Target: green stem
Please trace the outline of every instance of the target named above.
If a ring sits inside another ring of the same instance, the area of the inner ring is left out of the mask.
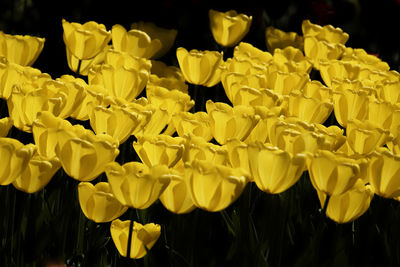
[[[225,210],[222,210],[220,213],[224,221],[227,226],[230,233],[235,237],[236,237],[236,234],[233,228],[233,223],[229,216]]]
[[[127,248],[127,252],[126,257],[129,258],[130,258],[131,255],[129,254],[131,253],[132,241],[133,230],[134,222],[133,220],[130,221],[129,230],[128,241]]]

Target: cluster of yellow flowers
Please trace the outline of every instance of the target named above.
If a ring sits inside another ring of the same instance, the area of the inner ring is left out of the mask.
[[[272,194],[281,193],[295,184],[306,170],[329,219],[342,223],[355,220],[367,210],[374,194],[387,198],[400,198],[400,74],[390,70],[388,64],[360,49],[344,46],[350,36],[337,27],[316,25],[305,19],[302,25],[303,36],[270,27],[266,29],[267,52],[241,41],[250,29],[252,18],[232,10],[225,13],[211,10],[209,14],[211,31],[216,42],[223,47],[233,47],[233,57],[224,61],[222,52],[190,50],[180,47],[175,51],[180,68],[155,60],[170,51],[178,31],[160,28],[151,23],[134,23],[128,32],[122,25],[114,25],[109,32],[104,25],[92,21],[82,24],[62,21],[69,69],[88,79],[65,75],[55,79],[37,69],[30,67],[43,49],[44,39],[27,36],[16,36],[0,33],[0,97],[6,100],[10,117],[0,119],[0,185],[13,185],[20,190],[31,193],[41,190],[61,166],[70,177],[82,182],[78,185],[79,203],[86,217],[98,223],[111,222],[112,239],[121,255],[126,256],[130,230],[133,243],[129,257],[142,258],[158,239],[161,229],[159,225],[134,223],[130,229],[131,222],[117,219],[129,208],[145,209],[158,200],[171,212],[179,214],[191,212],[195,208],[216,212],[225,209],[239,197],[249,182],[254,182],[260,190]],[[221,84],[231,104],[207,100],[205,111],[190,112],[194,104],[188,93],[188,84],[211,87]],[[133,135],[137,138],[132,146],[142,162],[129,162],[121,165],[115,161],[120,145]],[[5,137],[12,126],[34,135],[34,144],[25,145],[15,139]],[[66,121],[68,117],[83,121],[88,120],[93,131]],[[341,127],[323,124],[333,113]],[[323,82],[310,79],[310,71],[319,71]],[[108,182],[90,183],[105,171]],[[147,97],[137,98],[145,90]]]

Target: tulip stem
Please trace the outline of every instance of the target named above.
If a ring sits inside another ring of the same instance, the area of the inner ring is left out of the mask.
[[[80,72],[82,60],[79,59],[77,68],[76,73],[75,77],[76,75],[76,78],[80,76]]]
[[[224,209],[220,213],[228,228],[229,232],[231,232],[231,233],[235,238],[236,236],[236,234],[233,228],[233,223],[229,216]]]
[[[330,197],[330,195],[326,195],[328,196],[326,197],[322,211],[323,212],[321,213],[326,215],[326,212]]]
[[[130,222],[129,228],[128,241],[127,248],[127,252],[126,257],[129,258],[130,258],[131,249],[132,245],[132,240],[133,230],[134,222],[132,219]]]

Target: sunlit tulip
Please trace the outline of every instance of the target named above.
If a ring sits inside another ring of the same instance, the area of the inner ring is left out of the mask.
[[[184,173],[176,170],[170,170],[170,172],[168,175],[171,179],[169,184],[161,194],[159,198],[164,207],[171,212],[178,214],[188,213],[195,209],[195,206],[191,198],[187,185],[187,178]]]
[[[0,32],[0,56],[3,56],[7,58],[8,62],[15,63],[24,66],[31,66],[36,60],[40,54],[44,46],[45,38],[41,38],[27,35],[15,35],[7,34],[1,31]]]
[[[384,81],[381,87],[380,92],[380,97],[386,101],[387,101],[393,104],[400,103],[400,80],[396,80],[398,81]]]
[[[90,181],[94,179],[104,171],[107,163],[114,161],[118,154],[119,154],[118,145],[111,136],[102,134],[95,135],[92,131],[83,129],[74,132],[74,129],[68,129],[57,132],[58,142],[56,149],[56,154],[59,159],[64,170],[70,177],[80,181]]]
[[[313,36],[304,36],[304,51],[305,55],[309,58],[312,63],[314,68],[319,69],[322,63],[327,61],[339,59],[344,51],[345,47],[340,43],[329,43],[323,40],[322,41]]]
[[[313,154],[307,162],[307,166],[312,184],[316,189],[330,195],[339,195],[344,193],[352,188],[361,174],[359,163],[354,159],[338,153],[331,152],[327,150],[321,150]]]
[[[371,201],[374,195],[374,193],[370,185],[367,185],[359,178],[353,188],[344,193],[339,195],[332,195],[329,199],[326,210],[326,214],[329,218],[338,223],[347,223],[355,220],[365,213],[368,209]],[[321,203],[322,208],[326,200],[326,194],[319,192],[317,193]]]
[[[133,222],[131,243],[130,247],[130,251],[127,255],[128,248],[129,236],[131,221],[122,221],[116,218],[111,224],[110,230],[112,239],[120,255],[124,257],[128,256],[133,259],[138,259],[143,257],[147,254],[147,250],[150,250],[154,245],[160,236],[161,232],[161,226],[157,224],[150,223],[143,225],[137,222]]]
[[[36,152],[29,161],[28,165],[16,179],[13,183],[13,186],[19,190],[28,193],[34,193],[39,191],[45,187],[50,181],[57,171],[60,169],[61,165],[57,157],[48,158],[41,156]]]
[[[297,154],[293,155],[285,151],[267,144],[263,144],[258,142],[248,144],[248,156],[250,172],[258,188],[263,191],[268,193],[275,194],[281,193],[289,188],[299,180],[305,168],[306,160],[306,154]]]
[[[195,49],[188,51],[184,47],[179,47],[176,51],[176,55],[178,60],[179,66],[187,82],[197,85],[202,85],[207,87],[211,87],[215,85],[220,82],[221,77],[221,69],[219,68],[223,63],[223,57],[222,52],[212,51],[207,50],[203,51],[195,50]]]
[[[240,42],[234,49],[234,57],[239,59],[246,58],[251,59],[254,63],[267,65],[273,58],[272,54],[266,51],[257,48],[251,44],[249,43],[244,42]]]
[[[185,82],[185,79],[181,71],[178,67],[174,66],[168,66],[164,63],[162,61],[158,61],[152,60],[151,63],[152,64],[151,71],[149,78],[148,85],[154,85],[161,86],[167,88],[171,90],[174,89],[187,93],[188,91],[188,86]]]
[[[235,106],[242,105],[253,106],[251,107],[258,106],[263,106],[269,108],[275,107],[280,105],[282,101],[282,98],[280,94],[276,93],[272,90],[268,89],[261,89],[261,90],[249,87],[245,85],[234,84],[231,88],[233,92],[236,92],[232,100],[232,104]],[[233,88],[237,86],[241,87],[239,89]]]
[[[223,210],[236,200],[240,195],[244,189],[248,181],[243,175],[241,169],[235,169],[209,161],[205,161],[193,160],[195,161],[185,163],[185,175],[188,176],[188,187],[193,201],[196,206],[207,211],[215,212]]]
[[[121,166],[116,162],[112,162],[106,166],[106,174],[113,193],[116,199],[123,205],[138,209],[146,209],[156,201],[167,186],[170,180],[169,168],[165,165],[159,165],[148,168],[145,164],[138,162],[128,162]]]
[[[287,95],[296,90],[301,90],[310,80],[308,73],[301,73],[295,72],[287,73],[279,71],[275,71],[269,74],[268,74],[266,78],[267,82],[266,87],[281,95]]]
[[[303,53],[300,49],[292,47],[293,46],[289,46],[282,49],[278,48],[274,50],[273,59],[274,64],[278,66],[281,71],[288,72],[295,72],[310,73],[312,68],[312,64],[309,59],[305,57]]]
[[[78,193],[79,203],[82,211],[86,217],[98,223],[109,222],[121,216],[129,208],[123,206],[114,196],[111,191],[110,184],[105,182],[100,182],[95,185],[89,182],[80,182],[78,186]]]
[[[101,106],[89,105],[90,113],[89,111],[90,124],[92,128],[96,134],[107,134],[113,137],[117,141],[121,144],[125,142],[132,134],[136,128],[140,125],[142,117],[141,115],[126,108],[121,107],[116,105],[112,105],[108,108]]]
[[[221,75],[221,82],[223,86],[226,95],[231,102],[233,102],[236,95],[240,89],[245,86],[251,88],[259,90],[267,89],[273,89],[267,86],[267,78],[265,74],[252,74],[246,75],[239,73],[231,72],[227,72],[223,71]]]
[[[221,67],[223,72],[232,73],[238,73],[246,75],[251,74],[263,74],[266,70],[267,65],[265,63],[258,64],[260,63],[257,59],[253,59],[249,57],[241,56],[243,57],[238,57],[228,58],[225,62],[224,66]]]
[[[347,41],[349,37],[349,34],[348,34],[341,29],[340,28],[336,28],[331,25],[319,26],[321,25],[311,23],[311,21],[309,20],[303,20],[302,25],[302,32],[304,37],[311,36],[315,37],[319,40],[323,40],[329,43],[333,43],[334,44],[339,43],[344,45]]]
[[[339,60],[332,60],[328,62],[324,62],[319,65],[319,69],[321,77],[325,84],[329,87],[334,87],[333,81],[339,79],[340,83],[339,84],[345,80],[347,80],[351,87],[352,86],[360,87],[361,84],[355,84],[360,82],[358,81],[361,70],[360,66],[351,64],[347,62]],[[355,90],[355,88],[347,88],[349,85],[347,83],[343,89],[351,89]],[[353,86],[351,83],[354,83]]]
[[[210,28],[215,41],[220,45],[226,47],[231,47],[235,45],[243,39],[245,35],[249,32],[252,20],[252,16],[248,16],[244,14],[239,14],[234,10],[230,10],[226,12],[221,12],[211,9],[209,11],[209,18]]]
[[[186,112],[177,112],[172,117],[172,122],[177,132],[178,136],[183,137],[186,135],[193,135],[198,137],[202,137],[206,141],[210,141],[213,137],[210,128],[210,120],[208,114],[205,112],[198,112],[194,113]]]
[[[167,165],[169,167],[173,167],[182,156],[183,152],[184,144],[183,146],[184,140],[182,137],[172,137],[168,135],[161,134],[152,136],[148,135],[138,136],[136,142],[133,142],[133,147],[143,163],[150,167],[161,164]]]
[[[335,125],[331,125],[327,127],[321,124],[314,124],[315,128],[314,131],[324,136],[324,142],[322,146],[320,146],[320,149],[332,151],[336,151],[337,150],[346,142],[346,138],[344,135],[344,130],[339,127]]]
[[[152,39],[145,31],[134,29],[128,31],[121,25],[117,24],[113,26],[111,31],[113,48],[118,51],[126,52],[134,56],[145,58],[152,58],[162,47],[162,42],[158,39]]]
[[[247,137],[258,122],[260,118],[258,115],[256,115],[253,108],[246,106],[238,106],[232,107],[222,102],[217,102],[215,103],[210,100],[206,101],[206,108],[210,118],[210,123],[211,131],[216,141],[220,144],[225,144],[227,140],[232,138],[236,138],[242,141],[246,139]]]
[[[84,59],[82,60],[73,55],[71,51],[68,49],[66,49],[66,54],[68,65],[71,71],[75,72],[73,73],[78,73],[78,70],[80,75],[87,76],[91,67],[103,63],[107,52],[110,48],[111,47],[110,45],[106,45],[97,55],[92,58],[88,59]]]
[[[228,152],[226,146],[222,146],[211,143],[204,140],[203,138],[194,136],[186,136],[185,139],[183,157],[182,155],[183,162],[191,162],[195,160],[209,161],[214,163],[223,165],[227,165],[229,162]]]
[[[341,126],[346,127],[347,125],[347,121],[353,119],[362,120],[366,119],[368,113],[368,109],[369,97],[365,91],[358,91],[358,92],[350,90],[346,90],[342,92],[338,91],[334,92],[333,96],[334,102],[334,112],[336,119]]]
[[[270,26],[268,27],[267,27],[265,31],[266,43],[267,49],[272,53],[277,48],[284,49],[282,48],[289,47],[289,46],[303,50],[303,37],[299,35],[295,32],[285,32],[277,28]]]
[[[378,151],[372,153],[370,163],[368,168],[368,172],[369,180],[374,192],[378,195],[382,197],[389,198],[400,197],[400,156],[394,154],[385,148],[380,148],[376,150]]]
[[[132,23],[131,25],[131,29],[135,29],[140,30],[148,34],[152,40],[159,39],[162,45],[160,49],[151,57],[154,58],[159,58],[165,55],[172,47],[175,41],[178,31],[175,29],[168,29],[160,27],[155,24],[151,22],[147,22],[139,21],[141,22]]]
[[[15,181],[21,174],[27,166],[35,151],[35,147],[31,145],[24,145],[19,141],[15,139],[4,137],[0,137],[0,153],[2,160],[2,164],[0,164],[0,185],[7,185]]]
[[[228,150],[228,154],[230,165],[231,167],[236,168],[241,168],[243,172],[244,175],[249,178],[250,182],[251,181],[255,180],[251,174],[250,170],[248,150],[248,146],[246,143],[242,142],[237,139],[230,139],[225,145],[227,152]]]
[[[398,105],[391,104],[390,102],[382,101],[373,98],[372,97],[368,103],[368,114],[367,116],[368,120],[375,124],[381,128],[385,129],[389,129],[396,128],[400,123],[400,122],[396,122],[396,111],[399,112],[400,108]]]
[[[7,117],[0,119],[0,137],[5,137],[7,136],[9,131],[13,125],[13,124],[12,120],[8,117]]]
[[[346,61],[353,62],[357,64],[360,64],[362,68],[368,68],[372,70],[380,70],[387,71],[391,68],[390,67],[387,63],[383,61],[376,56],[371,54],[368,54],[364,49],[360,48],[356,48],[346,47],[346,48],[341,58],[342,61]]]
[[[80,106],[84,100],[86,96],[85,85],[87,84],[83,84],[80,80],[75,79],[72,75],[62,75],[61,77],[56,79],[55,82],[60,85],[59,88],[59,93],[65,94],[66,96],[62,109],[58,115],[58,116],[62,118],[66,118],[70,116]]]

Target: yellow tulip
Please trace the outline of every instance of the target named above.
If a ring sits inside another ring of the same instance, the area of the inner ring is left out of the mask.
[[[328,62],[324,62],[319,65],[319,69],[321,77],[325,84],[329,87],[334,87],[334,79],[339,80],[341,84],[344,80],[346,82],[345,87],[352,86],[360,87],[361,84],[358,84],[357,85],[361,70],[359,65],[354,65],[344,61],[338,60],[331,60]],[[356,90],[352,87],[347,89],[351,89]],[[356,83],[353,86],[352,83]]]
[[[87,218],[98,223],[102,223],[109,222],[119,217],[126,212],[126,210],[129,208],[122,205],[114,196],[111,191],[110,184],[105,182],[100,182],[95,185],[89,182],[80,182],[78,186],[78,193],[79,203],[82,211]]]
[[[0,56],[3,56],[7,58],[8,62],[15,63],[24,66],[31,66],[36,60],[40,54],[44,46],[45,38],[41,38],[27,35],[15,35],[7,34],[1,31],[0,32]]]
[[[287,73],[279,71],[275,71],[269,74],[268,74],[266,78],[267,82],[266,87],[272,90],[276,93],[283,95],[287,95],[296,90],[301,90],[310,80],[308,73],[301,73],[295,72]]]
[[[61,165],[57,157],[48,158],[41,156],[36,152],[29,161],[28,165],[16,179],[13,183],[13,186],[19,190],[28,193],[34,193],[39,191],[45,187],[50,181],[57,171],[60,169]]]
[[[78,23],[74,22],[69,22],[62,18],[63,38],[66,48],[67,53],[70,53],[79,60],[85,60],[92,59],[101,52],[102,52],[111,39],[111,33],[105,29],[107,28],[103,24],[99,24],[93,21],[90,21],[83,24]]]
[[[224,165],[228,164],[229,162],[228,152],[225,146],[221,146],[205,141],[203,138],[190,135],[185,137],[184,150],[182,158],[184,162],[191,162],[194,160],[198,160],[214,162],[214,163]]]
[[[380,93],[380,97],[384,100],[394,104],[400,103],[400,80],[395,81],[391,81],[385,80],[387,81],[384,81],[381,87]]]
[[[148,34],[151,39],[153,40],[157,39],[160,40],[161,44],[162,44],[160,49],[151,57],[154,58],[160,58],[166,54],[172,47],[175,41],[178,31],[175,29],[168,29],[160,27],[155,24],[151,22],[147,22],[139,21],[141,22],[132,23],[131,25],[131,29],[135,29],[140,30]]]
[[[90,181],[94,179],[104,171],[107,163],[114,161],[118,154],[119,154],[118,145],[111,136],[102,134],[95,135],[92,131],[76,127],[73,129],[59,130],[57,133],[58,143],[56,150],[56,154],[59,159],[64,170],[70,177],[80,181]]]
[[[371,98],[368,104],[368,114],[367,116],[368,120],[375,124],[379,127],[385,129],[392,129],[392,127],[396,128],[396,127],[399,123],[400,122],[396,122],[396,117],[395,113],[400,109],[400,107],[389,102],[377,100],[378,99]]]
[[[317,99],[321,101],[325,100],[326,101],[333,102],[333,92],[332,88],[324,86],[320,81],[316,80],[309,80],[301,89],[301,90],[304,95],[304,96]]]
[[[204,112],[198,112],[194,113],[186,112],[177,112],[172,117],[172,122],[177,132],[178,136],[183,137],[186,135],[193,135],[198,137],[202,137],[206,141],[210,141],[213,137],[210,128],[210,120],[208,114]]]
[[[362,68],[368,68],[372,70],[380,70],[387,71],[391,68],[390,67],[387,63],[378,58],[377,56],[369,54],[363,49],[361,48],[356,48],[346,47],[346,48],[341,58],[342,61],[346,61],[353,62],[356,64],[360,64]]]
[[[195,206],[191,198],[187,185],[187,178],[184,173],[176,170],[171,169],[169,176],[171,180],[169,184],[161,194],[159,198],[164,207],[171,212],[177,214],[181,214],[188,213],[195,209]]]
[[[218,143],[222,145],[226,143],[228,139],[236,138],[242,141],[246,139],[249,134],[259,121],[260,117],[256,115],[253,108],[246,106],[238,106],[232,107],[222,102],[217,102],[215,103],[210,100],[206,101],[206,108],[210,118],[210,123],[211,131],[215,139]]]
[[[214,163],[210,161],[205,161],[193,160],[195,161],[185,163],[185,174],[188,180],[188,187],[193,201],[196,206],[202,209],[213,212],[221,211],[226,208],[238,198],[244,189],[248,181],[247,180],[240,169],[235,169]]]
[[[121,25],[117,24],[113,26],[111,31],[113,48],[118,51],[126,52],[133,56],[145,58],[152,58],[162,47],[162,42],[158,39],[152,39],[145,31],[134,29],[128,31]]]
[[[247,75],[239,73],[231,72],[227,72],[223,71],[221,75],[221,82],[223,86],[226,95],[231,102],[233,102],[236,95],[241,88],[245,86],[251,88],[259,90],[267,89],[273,89],[267,86],[267,78],[265,74],[251,74]]]
[[[324,142],[322,146],[320,146],[320,149],[332,151],[336,151],[337,150],[346,142],[346,137],[342,134],[344,134],[344,130],[339,127],[335,125],[332,125],[327,127],[321,124],[314,124],[315,128],[313,131],[317,132],[323,135],[324,137]]]
[[[146,209],[156,201],[168,185],[170,181],[170,173],[168,167],[165,165],[159,165],[151,167],[147,167],[145,164],[138,162],[128,162],[121,166],[116,162],[112,162],[106,166],[105,170],[109,184],[110,184],[112,192],[117,200],[122,204],[137,209]]]
[[[179,47],[176,51],[176,55],[178,60],[179,66],[187,82],[197,85],[202,85],[208,87],[212,87],[220,82],[221,76],[221,71],[220,67],[223,63],[223,57],[222,52],[212,51],[204,50],[206,51],[201,51],[193,49],[188,52],[185,48]]]
[[[266,51],[264,51],[253,46],[252,44],[244,42],[240,42],[234,49],[234,57],[240,59],[246,58],[251,59],[252,62],[262,65],[266,66],[269,62],[273,60],[273,58],[272,54]]]
[[[303,37],[299,35],[295,32],[285,32],[281,30],[271,26],[270,26],[265,29],[266,44],[267,48],[271,53],[275,51],[276,48],[282,49],[290,46],[298,49],[303,50],[304,40],[303,42]]]
[[[321,65],[325,62],[333,60],[339,59],[343,53],[345,48],[343,44],[339,43],[329,43],[323,40],[319,40],[313,36],[304,36],[304,50],[305,56],[309,58],[312,63],[314,68],[319,70]]]
[[[260,62],[256,59],[250,58],[252,57],[240,56],[242,57],[238,57],[228,58],[225,62],[224,66],[221,66],[222,70],[222,72],[232,73],[238,73],[246,75],[251,74],[251,75],[256,74],[263,74],[267,69],[266,70],[267,65],[265,64],[259,64]]]
[[[175,89],[188,94],[188,86],[185,82],[185,79],[183,75],[181,70],[177,67],[173,66],[168,66],[161,61],[157,61],[153,60],[151,62],[152,66],[151,69],[151,73],[149,77],[148,85],[152,85],[161,86],[167,88],[171,90]]]
[[[133,222],[132,231],[132,236],[129,257],[133,259],[137,259],[142,258],[147,254],[147,250],[150,250],[154,245],[158,239],[161,233],[161,228],[159,224],[150,223],[143,225],[137,222]],[[127,254],[131,221],[122,221],[116,218],[111,224],[110,230],[112,239],[118,251],[123,257],[127,257]]]
[[[106,45],[97,55],[92,58],[88,59],[80,59],[73,55],[71,51],[68,49],[66,49],[66,54],[68,65],[68,66],[72,72],[77,73],[79,67],[79,74],[84,76],[88,76],[91,67],[103,63],[107,52],[110,48],[111,47],[110,45]]]
[[[327,206],[326,210],[326,214],[329,218],[338,223],[346,223],[351,222],[355,220],[364,214],[368,210],[371,201],[374,195],[373,191],[370,185],[366,185],[361,179],[358,179],[353,189],[351,189],[344,193],[339,195],[334,195],[330,197]],[[321,207],[323,207],[326,199],[326,194],[319,192],[317,193],[321,203]]]
[[[210,28],[215,41],[220,45],[226,47],[231,47],[235,45],[243,39],[245,35],[249,32],[252,20],[252,16],[248,16],[244,14],[239,14],[234,10],[230,10],[226,12],[221,12],[211,9],[209,11],[209,18]]]
[[[319,26],[321,25],[311,23],[311,21],[309,20],[303,20],[302,25],[302,32],[304,37],[311,36],[315,37],[319,40],[323,40],[329,43],[333,43],[334,44],[339,43],[344,45],[347,41],[349,37],[349,35],[341,29],[339,28],[335,28],[331,25]]]
[[[121,107],[116,105],[112,105],[107,108],[102,106],[89,104],[89,111],[90,124],[92,128],[96,134],[107,134],[116,140],[120,144],[124,143],[132,134],[135,130],[141,123],[142,116],[140,114],[131,111],[127,108]]]
[[[318,190],[329,195],[339,195],[344,193],[352,188],[361,174],[360,167],[360,163],[356,160],[339,153],[333,152],[326,150],[320,150],[310,156],[310,158],[307,162],[307,166],[311,181],[313,186]]]
[[[287,72],[291,72],[310,73],[312,68],[312,64],[309,59],[305,57],[303,53],[300,49],[290,46],[281,49],[277,48],[274,51],[273,60],[273,64],[277,65],[281,71]]]
[[[0,137],[5,137],[7,136],[9,131],[13,125],[13,121],[8,117],[5,117],[5,118],[0,119]]]
[[[15,181],[21,174],[27,166],[35,151],[35,147],[31,145],[24,145],[19,141],[15,139],[4,137],[0,137],[0,154],[2,158],[2,164],[0,164],[0,185],[7,185]]]
[[[181,137],[173,137],[163,134],[150,136],[150,135],[137,136],[137,142],[133,142],[133,147],[143,163],[150,167],[161,164],[167,165],[169,167],[173,167],[179,160],[182,156],[184,147],[184,139]]]
[[[148,80],[151,66],[151,63],[148,61],[142,61],[142,64],[139,64],[139,67],[120,66],[114,67],[112,65],[106,64],[99,65],[92,67],[89,73],[88,79],[89,81],[89,85],[98,85],[102,86],[106,89],[108,94],[112,96],[121,98],[127,101],[132,101],[142,92],[146,85]]]
[[[392,198],[400,196],[400,156],[392,153],[388,149],[384,148],[380,148],[371,154],[371,158],[368,170],[369,181],[372,187],[374,192],[378,195],[385,198]]]
[[[277,194],[285,191],[297,182],[305,169],[306,159],[306,154],[290,154],[290,153],[267,144],[263,144],[258,142],[248,144],[248,157],[250,172],[258,188],[266,193]]]
[[[334,92],[333,96],[334,102],[334,113],[337,120],[340,125],[347,128],[347,122],[352,119],[363,120],[368,116],[368,109],[369,97],[365,91],[353,91],[349,89],[342,92],[338,91]]]
[[[225,145],[226,148],[228,152],[228,156],[230,164],[231,167],[236,168],[241,168],[243,172],[244,175],[249,178],[250,181],[254,181],[254,177],[251,175],[248,151],[248,146],[246,143],[242,142],[237,139],[230,139]]]
[[[237,93],[233,96],[232,103],[234,106],[245,105],[254,107],[255,106],[263,106],[269,108],[280,106],[282,99],[281,95],[269,89],[261,89],[261,90],[249,87],[245,85],[234,84],[231,88],[232,91]],[[239,86],[240,89],[233,88]]]

